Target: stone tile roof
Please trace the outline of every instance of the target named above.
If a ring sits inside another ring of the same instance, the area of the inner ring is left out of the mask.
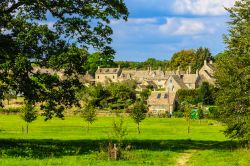
[[[172,77],[182,89],[188,88],[187,87],[184,83],[183,80],[180,79],[179,76],[175,75],[172,75]]]
[[[198,75],[194,74],[184,74],[183,77],[183,81],[184,83],[188,83],[195,84],[196,83],[198,79]]]
[[[148,99],[148,105],[169,105],[169,96],[168,92],[159,92],[156,91],[152,92]]]
[[[96,74],[118,74],[120,70],[120,68],[98,68],[96,72]]]

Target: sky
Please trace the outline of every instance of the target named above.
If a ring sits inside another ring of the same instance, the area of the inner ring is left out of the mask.
[[[234,5],[235,0],[124,0],[130,13],[128,21],[126,22],[122,20],[112,20],[111,25],[114,34],[112,36],[113,39],[112,46],[116,51],[115,60],[134,61],[144,61],[149,58],[153,58],[161,60],[169,60],[175,52],[185,49],[195,49],[201,47],[205,47],[209,48],[213,55],[223,51],[226,47],[223,40],[223,34],[226,34],[229,28],[226,22],[230,20],[227,12],[223,7],[230,7]]]

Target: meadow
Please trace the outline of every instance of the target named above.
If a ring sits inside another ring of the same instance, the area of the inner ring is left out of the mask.
[[[217,166],[249,165],[250,161],[250,150],[241,147],[237,141],[227,139],[222,132],[225,127],[221,123],[211,120],[193,120],[191,123],[191,131],[189,135],[187,132],[187,123],[185,119],[153,118],[146,118],[141,124],[141,134],[137,134],[136,125],[129,117],[125,117],[125,124],[128,134],[124,139],[123,144],[126,148],[128,144],[132,149],[123,151],[123,158],[118,161],[109,160],[105,150],[109,142],[113,141],[112,130],[113,121],[119,119],[115,117],[99,117],[91,126],[88,132],[85,123],[82,118],[75,116],[68,116],[63,120],[55,118],[46,122],[43,117],[40,117],[30,125],[29,134],[26,134],[23,130],[26,125],[19,115],[6,115],[0,114],[0,165],[8,166],[9,165],[90,165],[165,165],[210,166],[219,165]]]

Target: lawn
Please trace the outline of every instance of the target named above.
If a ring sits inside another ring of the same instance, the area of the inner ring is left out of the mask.
[[[67,117],[63,120],[55,118],[49,121],[45,122],[43,117],[40,117],[30,125],[30,130],[29,134],[24,133],[22,128],[25,128],[25,124],[18,115],[0,115],[0,165],[118,165],[193,165],[219,165],[223,166],[234,165],[249,165],[250,161],[250,153],[248,150],[239,148],[237,142],[228,140],[221,131],[226,127],[215,121],[209,120],[204,120],[200,123],[198,120],[191,123],[191,134],[187,133],[186,121],[182,119],[154,118],[148,118],[141,123],[141,134],[137,135],[136,125],[129,117],[125,118],[128,134],[125,138],[123,146],[131,145],[132,150],[123,152],[123,159],[119,161],[108,160],[107,154],[103,150],[105,150],[108,144],[112,139],[112,124],[114,120],[119,118],[109,117],[98,117],[97,121],[91,126],[89,131],[87,131],[85,122],[79,117],[73,116]]]

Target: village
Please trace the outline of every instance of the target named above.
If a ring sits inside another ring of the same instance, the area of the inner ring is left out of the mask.
[[[150,85],[154,90],[149,97],[147,101],[148,112],[155,114],[172,114],[175,108],[176,98],[176,94],[179,89],[194,89],[199,88],[202,82],[207,82],[212,85],[215,85],[215,78],[213,77],[214,69],[213,62],[205,60],[203,65],[201,69],[196,71],[196,73],[193,73],[190,65],[186,71],[181,71],[179,67],[177,71],[163,71],[159,68],[158,70],[152,70],[151,67],[148,67],[148,70],[128,70],[120,68],[121,67],[115,68],[102,68],[98,67],[97,71],[96,71],[94,79],[95,84],[100,84],[104,85],[113,82],[121,82],[125,80],[135,80],[137,83],[137,91],[141,91]],[[93,80],[91,77],[86,75],[85,78],[89,78],[89,80]]]

